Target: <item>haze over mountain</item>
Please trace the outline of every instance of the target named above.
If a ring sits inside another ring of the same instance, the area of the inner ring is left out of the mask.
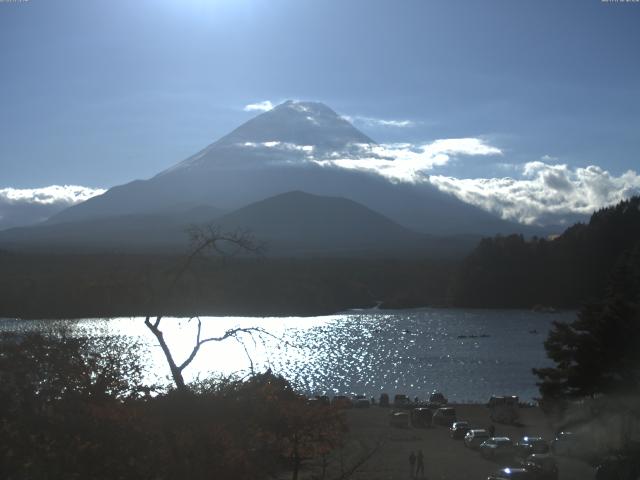
[[[51,218],[48,223],[75,222],[108,217],[166,211],[184,203],[207,205],[230,211],[269,197],[291,191],[300,191],[323,196],[342,197],[359,203],[412,230],[435,235],[470,234],[479,235],[528,231],[527,227],[506,221],[443,192],[430,185],[391,181],[369,172],[323,164],[317,161],[337,158],[358,161],[364,150],[372,151],[377,144],[324,104],[313,102],[288,101],[249,121],[194,155],[148,180],[138,180],[111,189],[104,194],[70,208]]]
[[[249,231],[259,244],[264,245],[266,254],[271,257],[295,256],[404,257],[458,257],[470,251],[480,238],[475,236],[438,237],[415,232],[358,203],[344,198],[320,196],[296,191],[281,194],[251,204],[226,214],[216,208],[203,206],[160,213],[141,213],[90,219],[74,222],[49,223],[33,227],[11,229],[0,233],[0,245],[11,250],[70,253],[76,252],[184,253],[189,247],[188,229],[193,225],[211,224],[225,232]]]
[[[442,257],[465,253],[475,244],[477,238],[462,237],[444,239],[417,233],[399,225],[380,214],[354,201],[337,197],[325,197],[297,191],[281,194],[250,205],[214,220],[221,228],[230,231],[247,228],[259,239],[267,241],[268,253],[285,256],[292,255],[324,254],[328,253],[353,256],[369,256],[378,254],[398,256],[427,255]]]

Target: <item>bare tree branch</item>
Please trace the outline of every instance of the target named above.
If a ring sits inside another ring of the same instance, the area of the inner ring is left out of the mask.
[[[219,227],[212,224],[198,226],[194,225],[187,229],[191,246],[191,250],[181,267],[176,271],[167,293],[167,299],[171,297],[178,283],[184,275],[191,267],[195,258],[210,251],[224,258],[242,253],[248,253],[260,255],[264,252],[265,245],[256,241],[252,234],[245,230],[237,230],[233,232],[222,232]],[[245,345],[240,336],[247,334],[255,341],[252,335],[257,335],[262,339],[263,335],[276,337],[260,327],[240,327],[227,330],[223,335],[216,337],[201,338],[202,332],[202,322],[200,317],[191,317],[197,319],[197,328],[195,344],[190,354],[180,365],[176,363],[160,329],[161,315],[157,315],[155,321],[151,322],[151,316],[146,317],[145,324],[157,339],[164,353],[170,368],[172,376],[178,390],[187,391],[182,372],[185,368],[190,365],[203,345],[210,342],[219,342],[234,337],[243,347],[250,363],[251,372],[254,373],[254,364]]]
[[[162,317],[157,315],[155,322],[151,323],[150,316],[145,317],[145,324],[154,335],[158,341],[161,348],[169,365],[172,376],[176,385],[176,388],[181,391],[186,391],[186,386],[182,374],[182,370],[178,368],[172,355],[169,347],[164,338],[163,332],[159,328],[160,321]]]
[[[210,251],[223,258],[235,256],[242,252],[262,256],[267,248],[265,242],[258,242],[250,231],[239,229],[233,232],[224,232],[217,226],[213,224],[206,224],[204,225],[192,225],[185,230],[189,238],[190,252],[187,256],[184,263],[178,270],[174,276],[173,280],[169,287],[167,294],[171,296],[177,284],[186,272],[190,269],[194,259]],[[231,251],[227,250],[231,247]]]
[[[250,371],[251,375],[255,375],[254,365],[253,361],[247,349],[246,345],[240,338],[236,336],[235,339],[243,348],[244,350],[250,365]],[[250,337],[253,339],[253,336]],[[254,343],[255,345],[255,340]]]
[[[200,317],[197,317],[197,332],[195,345],[191,353],[183,363],[178,367],[181,372],[192,362],[199,350],[202,344],[200,339],[201,335],[201,331],[202,323]]]

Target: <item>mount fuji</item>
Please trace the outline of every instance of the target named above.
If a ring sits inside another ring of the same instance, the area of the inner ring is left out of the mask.
[[[216,211],[207,218],[254,230],[257,216],[234,215],[234,210],[251,208],[252,204],[290,192],[303,192],[315,199],[301,203],[314,207],[314,215],[302,209],[286,209],[283,201],[301,202],[301,195],[287,195],[268,205],[272,208],[259,210],[261,226],[269,223],[269,215],[277,216],[282,225],[282,211],[295,212],[296,218],[291,218],[291,224],[305,230],[305,222],[322,222],[322,230],[343,229],[348,222],[352,225],[349,244],[357,245],[357,230],[363,231],[362,240],[373,231],[393,231],[396,242],[402,230],[406,239],[399,244],[414,243],[418,236],[491,235],[502,233],[527,232],[528,227],[506,221],[441,191],[427,183],[392,182],[377,174],[359,169],[345,169],[315,161],[320,159],[347,158],[357,162],[362,148],[374,148],[378,144],[323,103],[287,101],[247,122],[192,156],[147,180],[138,180],[112,188],[105,193],[62,211],[39,226],[9,230],[0,233],[0,244],[28,244],[55,237],[59,243],[78,240],[79,231],[85,245],[119,238],[125,246],[132,238],[131,225],[138,225],[141,245],[144,245],[144,226],[150,223],[157,241],[165,224],[167,242],[179,236],[176,232],[190,220],[202,220],[202,211]],[[336,202],[336,197],[349,203],[350,218],[341,217],[341,225],[334,225]],[[325,217],[316,215],[324,203],[326,207]],[[289,240],[307,238],[298,231]],[[108,231],[98,225],[109,225]],[[246,224],[238,223],[244,217]]]

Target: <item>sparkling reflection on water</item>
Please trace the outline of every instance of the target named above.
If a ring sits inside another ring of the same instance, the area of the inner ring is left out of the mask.
[[[244,338],[243,344],[232,340],[204,345],[193,363],[185,372],[187,379],[212,375],[246,375],[250,369],[248,354],[256,371],[271,369],[292,381],[300,390],[310,394],[364,394],[377,397],[381,392],[396,392],[423,397],[434,389],[442,391],[453,401],[486,401],[491,394],[515,394],[528,401],[539,395],[530,369],[550,364],[544,353],[543,343],[553,320],[572,321],[575,312],[543,314],[526,311],[512,310],[417,309],[412,310],[381,310],[351,311],[330,316],[274,318],[240,317],[202,317],[202,336],[217,336],[232,327],[261,327],[272,334]],[[169,371],[162,353],[153,336],[146,328],[141,318],[119,318],[110,320],[88,319],[64,323],[73,331],[102,335],[106,333],[135,337],[149,347],[148,372],[150,382],[167,382]],[[193,345],[196,329],[196,320],[164,318],[161,325],[178,362],[187,357]],[[42,329],[49,321],[18,321],[0,320],[0,330]]]

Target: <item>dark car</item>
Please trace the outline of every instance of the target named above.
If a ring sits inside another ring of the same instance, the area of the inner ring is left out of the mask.
[[[514,454],[514,446],[512,440],[507,437],[493,437],[486,440],[480,445],[479,450],[482,456],[489,459],[506,458],[511,458]]]
[[[411,403],[410,399],[404,394],[395,394],[393,402],[393,406],[396,408],[409,408],[411,404]]]
[[[486,430],[482,429],[470,429],[466,434],[464,438],[464,442],[466,447],[475,449],[479,448],[482,443],[490,438],[489,434]]]
[[[352,400],[348,397],[343,395],[337,395],[333,397],[331,404],[336,407],[339,408],[352,408],[353,404]]]
[[[536,480],[534,475],[530,472],[524,468],[517,468],[507,467],[489,475],[486,480]]]
[[[320,403],[319,399],[314,397],[315,398],[308,398],[306,401],[307,405],[312,406],[316,406],[320,405]]]
[[[561,455],[573,457],[585,457],[589,455],[593,449],[589,447],[589,442],[587,437],[570,432],[560,432],[551,443],[551,451],[556,455]]]
[[[523,463],[523,467],[533,474],[534,478],[537,480],[557,480],[559,475],[557,463],[554,457],[549,454],[531,454]]]
[[[606,458],[599,463],[596,468],[596,480],[635,480],[640,478],[640,459],[635,451],[635,457],[626,457],[622,456]]]
[[[405,411],[392,411],[389,416],[390,426],[397,428],[409,428],[409,414]]]
[[[411,422],[414,427],[427,427],[431,426],[432,422],[433,412],[431,409],[424,407],[419,407],[411,410]]]
[[[450,434],[451,438],[456,439],[463,439],[466,434],[471,428],[470,424],[465,421],[457,421],[452,424],[450,430]]]
[[[429,402],[441,405],[444,405],[448,403],[448,401],[444,394],[440,392],[435,391],[431,393],[429,398]]]
[[[457,419],[456,414],[455,408],[451,407],[443,407],[438,409],[433,413],[432,424],[435,425],[441,425],[450,427]]]
[[[523,436],[516,444],[516,454],[521,457],[525,458],[533,454],[546,454],[550,452],[550,446],[548,442],[541,437],[533,436]]]

